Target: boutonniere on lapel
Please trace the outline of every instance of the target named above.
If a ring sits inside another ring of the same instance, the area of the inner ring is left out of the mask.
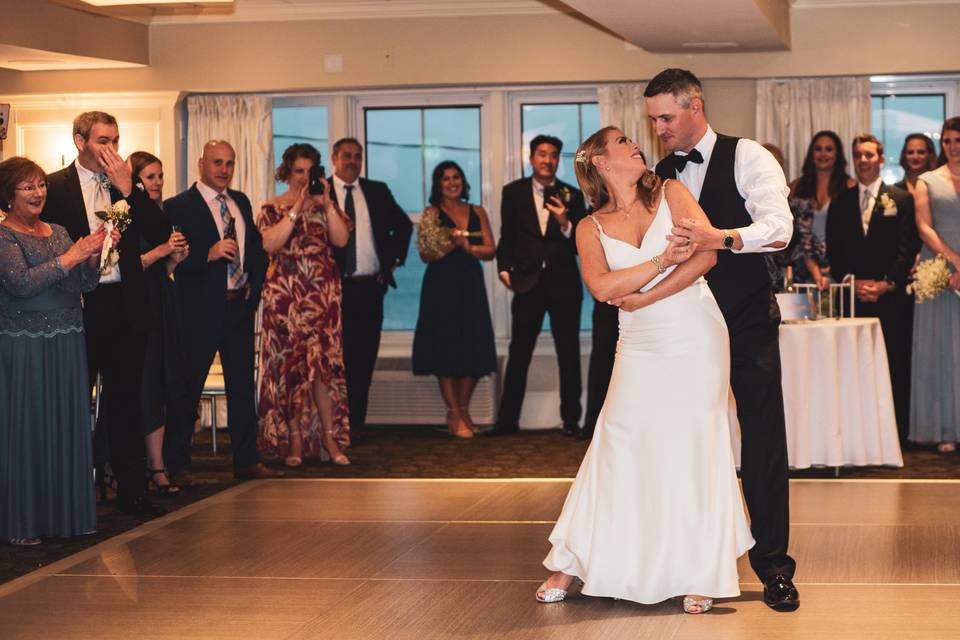
[[[568,187],[564,186],[560,188],[560,197],[564,204],[568,204],[571,202],[572,196],[571,190]]]
[[[892,217],[897,215],[898,211],[895,202],[890,198],[888,193],[885,192],[880,195],[879,201],[882,208],[884,217]]]
[[[95,215],[105,222],[108,235],[101,251],[101,258],[100,275],[105,275],[111,272],[118,261],[119,254],[117,248],[113,246],[110,233],[115,227],[121,235],[131,223],[130,204],[124,199],[111,204],[106,211],[96,211]]]

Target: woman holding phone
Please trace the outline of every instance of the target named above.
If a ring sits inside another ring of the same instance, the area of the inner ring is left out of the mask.
[[[263,291],[260,373],[258,449],[283,457],[287,466],[298,467],[305,458],[320,458],[325,453],[338,466],[351,462],[341,450],[350,445],[348,409],[342,347],[340,274],[331,247],[345,247],[349,237],[349,221],[329,197],[330,186],[320,170],[320,154],[311,144],[297,143],[285,149],[275,179],[288,185],[287,191],[264,204],[257,220],[270,261]]]

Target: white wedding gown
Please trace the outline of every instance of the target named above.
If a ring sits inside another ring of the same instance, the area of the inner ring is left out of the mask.
[[[735,472],[728,422],[729,342],[725,321],[705,280],[701,278],[686,289],[645,308],[619,314],[619,343],[607,395],[590,445],[549,540],[553,547],[543,564],[548,569],[576,576],[585,582],[581,593],[653,604],[685,593],[728,598],[739,595],[737,559],[753,545]],[[606,235],[594,218],[610,270],[634,266],[664,251],[672,223],[670,211],[664,196],[639,248]],[[646,285],[652,288],[665,274]]]

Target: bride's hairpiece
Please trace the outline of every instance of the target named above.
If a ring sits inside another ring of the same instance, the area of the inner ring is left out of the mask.
[[[577,152],[575,158],[575,162],[580,163],[586,163],[587,159],[587,155],[584,149]]]

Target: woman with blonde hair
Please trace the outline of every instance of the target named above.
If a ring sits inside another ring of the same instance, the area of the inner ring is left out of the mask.
[[[753,545],[742,502],[729,439],[728,404],[730,355],[727,326],[708,285],[702,277],[686,287],[670,276],[676,264],[689,261],[704,275],[716,263],[716,251],[702,251],[680,239],[667,242],[672,227],[684,220],[707,222],[706,215],[685,187],[675,179],[663,182],[648,169],[640,148],[615,127],[605,127],[583,142],[574,159],[579,184],[595,211],[576,231],[583,278],[593,297],[620,306],[620,334],[614,370],[590,446],[549,539],[552,548],[543,565],[554,572],[535,593],[540,602],[560,602],[576,580],[586,595],[620,598],[650,604],[681,595],[685,613],[704,613],[712,607],[712,598],[739,596],[737,558]]]

